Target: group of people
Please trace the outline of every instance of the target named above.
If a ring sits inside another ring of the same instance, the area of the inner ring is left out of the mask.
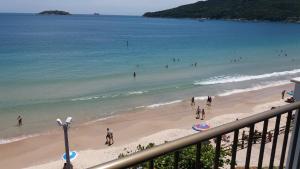
[[[242,57],[238,57],[238,58],[231,59],[230,62],[230,63],[234,63],[239,62],[242,60]]]
[[[200,119],[200,114],[201,116],[201,120],[204,120],[205,119],[205,115],[206,113],[204,108],[202,109],[201,110],[200,106],[198,106],[196,112],[196,119]],[[208,96],[206,104],[207,106],[211,106],[212,101],[212,97],[210,96]],[[191,102],[191,106],[195,106],[195,99],[196,98],[192,97]]]
[[[205,111],[203,108],[201,111],[200,106],[198,106],[196,112],[196,119],[199,119],[200,117],[200,112],[202,116],[201,119],[202,120],[206,119],[205,118]]]
[[[290,103],[294,103],[295,101],[294,97],[293,96],[288,98],[285,100],[285,102]],[[281,93],[281,99],[284,99],[285,98],[286,90],[283,90]],[[291,92],[293,92],[292,90]]]

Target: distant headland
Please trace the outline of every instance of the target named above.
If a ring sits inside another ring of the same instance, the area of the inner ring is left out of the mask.
[[[300,0],[208,0],[206,1],[201,1],[191,4],[185,5],[170,9],[156,12],[148,12],[143,15],[146,17],[151,17],[174,18],[186,18],[209,19],[218,19],[241,20],[250,20],[273,21],[277,21],[296,22],[300,23]]]
[[[37,14],[39,15],[71,15],[69,12],[57,10],[45,10],[47,11],[43,11],[39,13]]]

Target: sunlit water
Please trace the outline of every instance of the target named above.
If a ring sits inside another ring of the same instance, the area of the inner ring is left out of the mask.
[[[166,104],[176,103],[194,96],[200,97],[210,95],[218,95],[234,93],[239,89],[245,90],[261,88],[278,84],[285,84],[290,78],[300,75],[300,24],[294,24],[259,22],[207,21],[166,19],[154,19],[140,17],[75,15],[71,16],[41,16],[25,14],[0,14],[0,139],[36,133],[47,129],[56,127],[55,121],[57,117],[63,118],[68,115],[73,116],[75,124],[111,115],[130,110],[134,112],[137,108],[153,108]],[[16,127],[16,118],[20,113],[24,119],[24,124],[22,128]],[[138,75],[133,79],[133,71]],[[197,63],[196,67],[191,65]]]

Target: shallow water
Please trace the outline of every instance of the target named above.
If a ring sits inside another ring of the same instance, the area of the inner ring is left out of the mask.
[[[252,90],[269,86],[286,83],[289,79],[300,75],[300,24],[295,24],[259,22],[207,21],[168,19],[158,19],[138,17],[118,16],[92,16],[84,15],[62,16],[39,16],[27,14],[0,14],[0,107],[0,139],[35,133],[56,127],[55,122],[56,117],[64,118],[68,115],[73,116],[76,123],[87,121],[129,110],[133,110],[137,107],[142,108],[153,108],[172,103],[195,96],[219,95]],[[18,113],[24,117],[24,125],[21,129],[15,126]],[[137,77],[133,78],[133,72],[137,72]],[[197,62],[197,66],[191,66]]]

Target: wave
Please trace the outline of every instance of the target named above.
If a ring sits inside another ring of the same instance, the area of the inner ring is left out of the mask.
[[[203,81],[197,81],[193,84],[196,85],[207,85],[220,84],[236,82],[239,82],[251,80],[260,79],[274,77],[289,75],[300,73],[300,69],[294,69],[294,70],[278,72],[269,73],[265,74],[257,75],[246,75],[228,76],[219,76],[213,77]]]
[[[105,117],[94,120],[89,121],[84,123],[84,125],[88,125],[93,124],[97,122],[98,122],[110,119],[116,117],[113,115],[111,115],[115,112],[111,112],[108,117]]]
[[[127,95],[138,95],[143,94],[149,92],[147,91],[132,91],[127,93],[129,94]]]
[[[194,98],[196,100],[205,100],[209,97],[207,96],[199,96]]]
[[[71,101],[84,101],[96,99],[97,99],[101,98],[97,96],[92,96],[90,97],[83,97],[71,99]]]
[[[108,98],[115,98],[121,96],[139,95],[149,92],[145,90],[146,91],[133,91],[121,94],[106,95],[100,96],[90,96],[84,97],[74,98],[70,100],[73,101],[85,101],[98,99],[103,98],[103,99]]]
[[[227,96],[235,94],[247,92],[252,91],[254,91],[267,88],[279,86],[287,84],[289,84],[292,82],[288,81],[277,81],[279,82],[270,83],[272,84],[260,85],[256,85],[253,87],[242,89],[236,89],[224,92],[225,93],[218,94],[218,96]]]
[[[149,105],[150,106],[145,106],[148,108],[156,108],[162,106],[173,104],[182,102],[182,100],[176,100],[174,101],[161,103]]]
[[[136,106],[138,107],[134,107],[137,109],[145,108],[147,106]]]
[[[31,135],[26,135],[18,137],[11,138],[5,139],[0,139],[0,145],[5,144],[6,144],[19,141],[34,137],[40,136],[40,134],[33,134]]]

